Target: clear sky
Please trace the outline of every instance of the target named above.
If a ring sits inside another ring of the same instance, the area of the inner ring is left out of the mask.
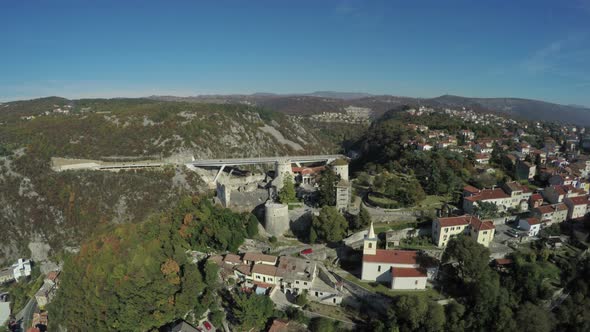
[[[444,94],[489,97],[519,97],[590,106],[590,0],[525,0],[341,1],[316,0],[234,1],[63,0],[25,1],[0,0],[0,101],[55,95],[73,98],[86,97],[145,96],[154,94],[189,95],[217,93],[251,93],[255,92],[300,93],[318,90],[349,91],[424,97],[432,97]]]

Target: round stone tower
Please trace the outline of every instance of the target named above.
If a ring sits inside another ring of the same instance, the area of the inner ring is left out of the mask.
[[[275,166],[275,177],[273,180],[273,186],[275,186],[278,190],[282,189],[285,175],[289,174],[293,180],[293,174],[291,165],[291,161],[288,159],[280,159],[276,161]]]
[[[333,170],[336,174],[340,176],[341,180],[348,181],[349,181],[349,172],[348,167],[349,167],[348,163],[349,162],[344,159],[337,159],[331,163],[331,166]]]
[[[280,159],[275,162],[275,178],[278,178],[284,176],[285,174],[289,174],[292,176],[293,174],[291,165],[291,161],[288,159]]]
[[[268,200],[265,205],[265,230],[270,234],[276,236],[282,235],[289,230],[289,213],[288,206],[283,204],[271,202],[273,201]]]

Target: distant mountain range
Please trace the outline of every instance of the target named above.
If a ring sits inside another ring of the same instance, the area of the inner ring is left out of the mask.
[[[366,93],[322,91],[302,94],[287,94],[257,93],[249,95],[204,95],[192,97],[158,96],[151,96],[152,99],[198,102],[250,104],[289,114],[314,114],[324,112],[343,112],[345,107],[352,106],[370,108],[374,116],[378,116],[389,110],[403,105],[460,108],[464,107],[483,112],[495,112],[505,114],[515,118],[531,120],[552,121],[590,126],[590,108],[574,105],[562,105],[536,100],[516,98],[476,98],[448,95],[432,98],[420,98],[386,95],[374,95]]]

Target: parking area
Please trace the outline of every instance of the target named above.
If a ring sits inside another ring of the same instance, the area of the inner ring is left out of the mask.
[[[518,242],[518,239],[514,237],[507,234],[508,231],[512,229],[517,231],[519,230],[515,228],[510,225],[506,224],[498,224],[500,225],[495,225],[496,229],[496,232],[494,236],[494,242],[501,243],[512,242]]]

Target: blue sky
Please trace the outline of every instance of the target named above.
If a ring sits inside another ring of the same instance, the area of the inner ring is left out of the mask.
[[[590,105],[590,0],[520,1],[507,0],[359,1],[113,1],[72,0],[18,1],[0,0],[0,101],[56,95],[72,98],[88,97],[145,96],[155,94],[190,95],[217,93],[251,93],[256,92],[299,93],[320,90],[351,91],[423,97],[432,97],[448,93],[467,96],[532,98],[568,104]]]

